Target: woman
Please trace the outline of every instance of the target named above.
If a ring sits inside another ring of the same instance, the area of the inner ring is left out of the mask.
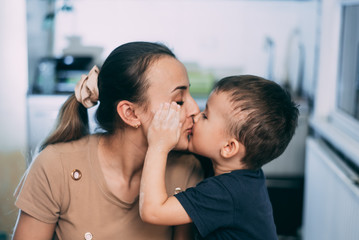
[[[70,96],[60,111],[58,124],[56,129],[43,144],[41,152],[33,162],[18,187],[16,205],[21,210],[15,229],[13,239],[67,239],[168,239],[189,239],[189,226],[180,226],[175,228],[158,226],[143,223],[139,217],[138,202],[139,188],[144,158],[147,148],[147,131],[155,110],[159,107],[160,103],[174,101],[182,105],[181,116],[183,123],[181,138],[176,147],[177,150],[187,150],[188,140],[193,125],[192,118],[200,110],[189,92],[189,82],[186,70],[169,49],[161,44],[142,42],[134,42],[119,46],[106,59],[100,71],[95,66],[90,72],[88,76],[84,75],[76,87],[74,95]],[[190,154],[174,152],[169,156],[166,180],[168,194],[193,186],[204,177],[198,161]],[[105,133],[88,135],[88,118],[86,108],[94,105],[100,101],[96,114],[97,123]]]

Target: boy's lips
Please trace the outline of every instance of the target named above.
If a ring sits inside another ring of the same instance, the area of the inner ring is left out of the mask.
[[[192,131],[193,127],[189,127],[191,128],[186,129],[186,131],[190,136],[192,133]]]
[[[192,134],[193,130],[194,124],[191,124],[186,130],[186,131],[190,136]]]
[[[191,127],[186,129],[187,135],[187,139],[189,142],[192,135],[193,129],[193,124]]]
[[[192,134],[193,136],[193,130],[195,122],[194,120],[194,116],[192,116],[192,123],[190,127],[188,129],[187,127],[188,136],[189,138]]]

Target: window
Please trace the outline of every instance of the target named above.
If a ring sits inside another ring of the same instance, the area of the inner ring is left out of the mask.
[[[359,4],[352,5],[344,4],[343,3],[341,13],[341,26],[339,50],[338,72],[336,98],[336,111],[330,116],[333,123],[352,138],[359,142],[359,131],[355,130],[359,128],[359,29],[356,24],[359,20]]]
[[[321,17],[319,62],[317,88],[315,98],[315,107],[310,123],[311,127],[322,137],[347,158],[359,167],[359,92],[359,29],[357,25],[359,18],[359,0],[327,0],[322,2],[321,7]]]
[[[339,71],[337,99],[337,107],[344,112],[359,121],[359,29],[357,25],[359,21],[359,5],[347,5],[343,6],[342,19],[341,53],[339,65]]]

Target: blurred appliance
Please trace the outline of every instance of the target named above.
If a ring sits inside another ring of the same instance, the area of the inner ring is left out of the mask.
[[[93,57],[89,56],[77,56],[67,55],[59,58],[42,58],[38,65],[34,82],[30,89],[27,97],[28,137],[28,150],[30,157],[36,154],[37,150],[41,143],[49,134],[54,128],[59,111],[62,105],[74,90],[76,84],[80,79],[82,74],[87,74],[92,66]],[[93,133],[96,127],[94,116],[95,111],[97,108],[95,107],[88,110],[90,129]]]
[[[67,94],[65,95],[29,95],[27,99],[28,119],[28,153],[30,154],[30,158],[37,153],[38,148],[42,142],[49,134],[53,129],[55,125],[60,108],[70,95]],[[95,132],[97,125],[94,118],[95,113],[97,106],[88,109],[89,121],[90,132]]]
[[[69,55],[59,58],[49,58],[49,57],[41,59],[36,70],[36,74],[33,86],[29,91],[33,94],[60,94],[73,92],[75,86],[82,74],[87,74],[91,67],[91,63],[93,62],[93,57],[89,56],[74,56]]]
[[[299,104],[299,108],[300,114],[298,120],[298,125],[295,134],[289,144],[285,151],[276,159],[263,166],[263,170],[265,174],[268,178],[273,178],[277,179],[282,178],[286,179],[292,177],[296,178],[300,178],[304,176],[305,149],[305,141],[308,134],[308,124],[309,106],[305,100],[294,99]]]
[[[269,163],[264,165],[263,168],[266,178],[267,188],[272,205],[274,218],[277,229],[277,234],[281,237],[293,239],[297,239],[302,223],[303,196],[304,188],[304,183],[305,141],[308,134],[308,123],[309,107],[305,100],[296,100],[299,105],[300,115],[298,121],[298,126],[294,136],[283,154]]]

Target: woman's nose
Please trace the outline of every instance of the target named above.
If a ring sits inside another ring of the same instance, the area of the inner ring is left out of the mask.
[[[189,103],[187,113],[188,118],[189,116],[193,116],[197,115],[200,111],[198,105],[192,97],[189,101]]]

